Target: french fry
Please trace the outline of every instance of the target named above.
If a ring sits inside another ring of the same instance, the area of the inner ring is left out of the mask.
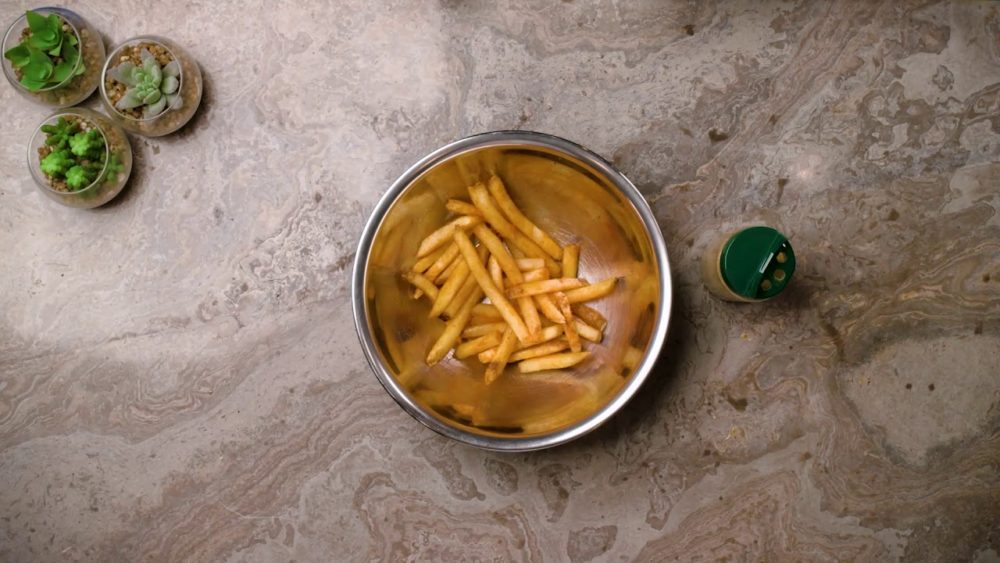
[[[540,258],[544,260],[552,275],[557,275],[562,272],[560,266],[550,257],[541,248],[506,219],[496,205],[483,183],[479,183],[468,188],[472,200],[476,207],[482,211],[487,223],[503,237],[528,257]]]
[[[439,249],[430,254],[420,259],[412,266],[411,271],[422,274],[430,268],[448,248],[439,248]]]
[[[512,363],[536,357],[543,356],[563,351],[569,347],[569,343],[564,339],[558,339],[521,350],[512,354],[509,360]]]
[[[479,261],[471,241],[466,233],[459,229],[455,229],[453,236],[472,274],[476,279],[484,293],[488,296],[491,302],[501,314],[519,340],[523,342],[531,340],[524,322],[509,301],[493,283],[485,267]]]
[[[444,255],[429,268],[425,275],[429,279],[436,283],[442,283],[454,270],[458,263],[462,260],[458,255],[457,246],[455,246],[453,254],[449,248]]]
[[[452,239],[454,233],[459,230],[469,229],[482,222],[482,218],[471,216],[463,216],[449,222],[426,237],[420,244],[417,253],[417,258],[421,258],[429,254],[439,247],[444,245]]]
[[[489,323],[470,326],[461,333],[462,338],[467,338],[467,339],[479,337],[494,332],[501,333],[506,329],[507,325],[505,322],[495,322],[493,323]]]
[[[502,374],[515,347],[518,339],[515,334],[511,326],[505,332],[499,345],[497,346],[495,354],[486,370],[484,378],[485,384],[488,385],[497,379]]]
[[[571,244],[563,247],[562,266],[562,278],[574,278],[578,277],[578,268],[580,247],[576,244]]]
[[[485,322],[491,322],[503,320],[503,317],[493,304],[479,303],[473,308],[472,316],[476,324],[481,324]]]
[[[532,373],[541,371],[567,368],[578,364],[589,357],[590,353],[585,351],[580,352],[558,353],[525,360],[521,361],[518,366],[521,373]]]
[[[503,290],[504,286],[503,277],[503,272],[495,256],[491,254],[489,258],[487,267],[490,274],[491,278],[498,289]]]
[[[468,322],[473,308],[482,299],[483,295],[481,290],[477,288],[467,299],[456,315],[446,323],[444,330],[432,346],[426,358],[427,365],[433,365],[440,361],[454,346],[458,341],[461,333]]]
[[[541,321],[539,314],[532,297],[522,297],[517,299],[518,309],[524,321],[529,334],[529,342],[536,342],[541,335]]]
[[[565,291],[567,298],[571,304],[589,301],[601,298],[611,293],[615,288],[619,278],[610,278],[600,282],[575,289]]]
[[[534,295],[551,293],[557,291],[563,291],[583,287],[585,282],[577,278],[557,278],[555,279],[544,280],[533,282],[528,282],[508,288],[506,292],[509,297],[513,298]]]
[[[538,227],[525,216],[515,204],[507,192],[499,176],[492,176],[488,183],[488,191],[493,197],[500,209],[515,226],[554,259],[558,260],[562,259],[563,249],[544,231]]]
[[[491,348],[498,346],[501,342],[501,334],[496,332],[491,332],[482,336],[459,345],[455,348],[454,357],[457,359],[463,359],[477,354]]]
[[[515,347],[515,351],[519,351],[527,348],[554,340],[564,333],[564,325],[550,325],[542,329],[540,339],[537,343],[529,344],[520,343]],[[491,361],[497,349],[491,349],[481,353],[478,356],[481,362],[486,363]]]
[[[595,309],[584,304],[578,304],[570,306],[574,314],[574,315],[587,324],[603,332],[603,331],[607,325],[607,320],[602,314]]]
[[[540,269],[531,270],[523,273],[523,282],[528,282],[545,280],[550,278],[548,270],[544,268],[538,268]]]
[[[574,323],[574,327],[579,336],[587,340],[594,342],[600,342],[603,338],[603,333],[599,330],[584,323],[579,319],[575,319]]]
[[[404,278],[418,289],[424,293],[433,301],[438,297],[439,290],[433,283],[420,273],[412,272],[403,273]],[[419,295],[414,297],[419,299]]]
[[[487,225],[478,225],[473,230],[475,235],[497,261],[500,267],[513,284],[519,284],[523,282],[523,277],[521,271],[516,262],[498,236]]]
[[[553,340],[563,334],[564,330],[564,325],[551,325],[541,329],[540,337],[538,341],[532,345],[547,342]],[[516,350],[520,350],[531,346],[531,345],[519,344]]]
[[[564,293],[556,291],[553,295],[555,301],[565,319],[564,331],[572,352],[578,352],[582,351],[582,346],[580,341],[580,337],[576,329],[576,323],[568,301]]]
[[[558,324],[563,324],[566,322],[564,317],[552,299],[550,294],[544,294],[532,296],[542,314],[549,320]]]
[[[440,290],[437,297],[434,302],[428,317],[433,318],[441,315],[457,294],[465,281],[469,274],[469,268],[467,262],[462,262],[456,268],[453,274],[447,280]]]
[[[539,269],[545,268],[545,260],[538,258],[517,258],[516,261],[517,266],[522,272],[526,272]]]
[[[445,206],[448,210],[456,214],[474,216],[479,217],[483,216],[482,212],[472,204],[461,200],[453,199],[448,199]]]
[[[467,297],[471,294],[478,285],[478,284],[472,276],[467,276],[465,280],[460,287],[451,301],[446,307],[444,311],[445,318],[451,318],[455,316],[458,310],[464,302]]]
[[[623,357],[622,362],[623,366],[629,369],[634,369],[642,359],[643,351],[636,347],[630,345],[627,348]]]

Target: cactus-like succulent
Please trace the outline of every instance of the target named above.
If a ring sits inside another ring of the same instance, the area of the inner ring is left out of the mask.
[[[167,109],[179,109],[182,104],[179,88],[180,65],[176,59],[161,68],[154,55],[144,48],[140,51],[141,67],[129,62],[121,63],[110,71],[111,78],[129,87],[122,98],[115,104],[116,108],[123,110],[143,107],[143,118],[148,119],[158,115]]]
[[[82,74],[86,69],[80,58],[77,38],[73,32],[63,28],[62,20],[55,13],[47,16],[28,10],[26,17],[30,32],[18,45],[7,50],[4,55],[19,72],[21,85],[34,92],[62,84],[70,78]]]
[[[117,151],[109,154],[104,136],[96,127],[83,128],[77,120],[70,120],[60,117],[55,124],[42,126],[42,130],[46,135],[47,154],[39,161],[39,169],[55,182],[64,182],[69,191],[79,191],[95,182],[104,169],[106,181],[115,181],[123,168]]]

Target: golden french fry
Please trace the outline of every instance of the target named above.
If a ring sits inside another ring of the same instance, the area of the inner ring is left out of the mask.
[[[521,373],[531,373],[541,371],[567,368],[578,364],[587,358],[591,353],[583,351],[581,352],[558,353],[529,359],[521,361],[518,366]]]
[[[604,334],[599,330],[586,324],[579,319],[574,319],[574,327],[579,336],[587,340],[594,342],[601,342]]]
[[[439,283],[447,279],[455,269],[461,260],[458,256],[458,247],[451,244],[444,252],[441,257],[434,261],[424,274],[427,278],[435,283]]]
[[[482,336],[494,332],[501,333],[509,326],[504,322],[495,322],[477,325],[471,325],[462,332],[461,336],[468,339]]]
[[[555,279],[544,280],[533,282],[528,282],[508,288],[506,292],[509,297],[514,298],[526,296],[551,293],[557,291],[563,291],[583,287],[585,282],[577,278],[557,278]]]
[[[541,329],[539,337],[537,341],[529,345],[519,343],[516,350],[524,349],[533,345],[550,341],[562,335],[564,331],[564,325],[551,325]]]
[[[461,200],[453,199],[449,199],[446,203],[446,208],[450,211],[457,214],[482,217],[482,212],[472,204]]]
[[[432,346],[427,356],[426,361],[427,365],[433,365],[440,361],[457,342],[462,331],[468,322],[473,308],[481,300],[483,295],[481,290],[477,288],[467,299],[456,315],[446,323],[444,330]]]
[[[564,317],[550,296],[552,295],[545,294],[532,296],[538,306],[538,308],[547,319],[558,324],[563,324],[566,322]]]
[[[491,254],[489,258],[487,268],[494,283],[498,289],[503,290],[504,286],[503,277],[503,272],[495,256]]]
[[[518,268],[523,272],[545,268],[545,260],[538,258],[517,258],[515,260]]]
[[[439,247],[444,245],[452,239],[454,232],[465,229],[469,229],[482,222],[482,218],[473,216],[463,216],[449,222],[426,237],[420,244],[417,253],[417,257],[421,258],[429,254]]]
[[[563,247],[562,268],[562,278],[574,278],[578,277],[578,268],[580,247],[576,244],[571,244]]]
[[[509,301],[493,283],[486,269],[479,260],[471,241],[464,231],[456,229],[453,235],[461,253],[465,259],[469,269],[491,302],[503,316],[519,340],[523,342],[529,340],[529,334],[524,322]]]
[[[501,210],[514,225],[532,240],[550,256],[557,260],[562,259],[563,249],[544,231],[537,226],[524,215],[511,199],[499,177],[493,175],[488,182],[488,190]]]
[[[523,272],[523,282],[529,282],[545,280],[550,278],[548,270],[544,268],[539,268],[531,271]]]
[[[496,352],[496,348],[487,350],[478,354],[477,357],[481,363],[486,364],[490,363]]]
[[[447,251],[447,248],[439,248],[439,249],[418,260],[412,267],[411,271],[418,273],[425,273],[440,257],[443,254]]]
[[[488,385],[497,379],[502,374],[515,347],[518,339],[511,327],[506,330],[499,345],[497,346],[495,354],[486,370],[484,378],[485,384]]]
[[[563,351],[569,347],[569,343],[564,339],[558,339],[531,347],[520,350],[511,355],[509,362],[516,362],[536,357],[552,354]]]
[[[626,350],[622,362],[623,366],[629,369],[634,369],[642,359],[643,351],[636,347],[629,345]]]
[[[600,282],[575,289],[565,291],[567,298],[571,304],[594,300],[605,296],[611,293],[615,288],[619,278],[610,278]]]
[[[577,304],[571,306],[574,315],[587,324],[594,327],[603,332],[603,331],[607,325],[607,320],[602,314],[595,309],[584,304]]]
[[[576,329],[576,323],[568,301],[564,293],[557,292],[553,294],[556,303],[565,319],[565,324],[564,329],[568,343],[572,352],[581,352],[582,348],[579,335]]]
[[[529,341],[534,342],[541,336],[541,322],[538,311],[532,297],[523,297],[517,299],[518,309],[524,321],[529,334]]]
[[[530,344],[518,343],[514,351],[518,351],[529,348],[533,346],[551,341],[557,338],[564,333],[564,325],[550,325],[542,329],[540,338],[535,342]],[[479,359],[484,363],[488,363],[493,357],[496,349],[491,349],[479,354]]]
[[[439,291],[437,287],[424,276],[422,274],[414,272],[408,272],[403,274],[404,278],[419,290],[428,295],[428,296],[432,301],[437,299]],[[418,294],[415,298],[419,298]]]
[[[455,316],[458,310],[467,298],[479,285],[471,275],[466,277],[465,281],[462,284],[451,301],[446,307],[444,311],[444,316],[447,318],[451,318]]]
[[[461,344],[457,346],[454,353],[454,357],[458,359],[463,359],[477,354],[491,348],[498,346],[501,342],[501,334],[496,332],[492,332],[475,339]]]
[[[550,257],[541,248],[506,219],[496,205],[483,183],[479,183],[468,188],[472,200],[476,207],[482,211],[487,223],[503,237],[528,257],[540,258],[544,260],[552,275],[559,275],[561,269],[557,263]]]
[[[496,260],[503,271],[513,284],[517,284],[522,283],[523,279],[521,271],[517,265],[515,260],[511,255],[498,236],[486,225],[479,225],[472,230],[476,236],[484,246],[488,248],[490,253]]]
[[[441,288],[429,314],[430,318],[436,317],[442,314],[457,294],[459,290],[462,286],[469,274],[469,268],[466,262],[463,262],[458,265],[453,273]]]
[[[476,325],[486,322],[491,322],[503,320],[503,317],[493,304],[479,303],[474,307],[472,315]]]

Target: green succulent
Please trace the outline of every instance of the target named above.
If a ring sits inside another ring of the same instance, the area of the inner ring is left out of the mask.
[[[80,59],[77,39],[74,33],[62,29],[62,21],[58,15],[52,14],[45,16],[33,11],[26,11],[26,17],[30,32],[18,45],[7,50],[4,55],[21,73],[20,83],[32,92],[59,85],[71,77],[84,73],[85,67]]]
[[[61,116],[55,124],[45,125],[41,128],[46,134],[45,144],[53,149],[39,161],[39,167],[43,173],[55,180],[63,180],[70,191],[79,191],[95,182],[103,170],[106,170],[105,181],[116,181],[123,168],[118,152],[108,154],[106,141],[100,130],[93,126],[84,132],[76,120],[69,121]]]
[[[149,50],[144,48],[140,51],[141,66],[137,66],[130,62],[121,63],[109,72],[112,78],[128,87],[124,95],[114,106],[118,109],[123,110],[143,107],[143,118],[148,119],[158,115],[167,109],[179,109],[182,105],[179,87],[180,66],[177,60],[172,61],[162,68]]]
[[[70,150],[74,155],[91,160],[98,160],[105,150],[105,143],[102,134],[97,129],[92,129],[85,132],[77,132],[69,141]]]
[[[50,153],[40,161],[40,169],[46,174],[52,177],[56,177],[65,174],[67,170],[74,166],[76,162],[69,150],[58,150]]]
[[[78,191],[91,184],[96,178],[97,172],[90,168],[80,165],[76,165],[67,170],[65,174],[65,181],[67,186],[73,191]]]
[[[106,181],[111,182],[117,181],[118,174],[124,170],[124,165],[120,162],[119,152],[115,152],[110,155],[106,168],[107,171],[106,176]]]
[[[69,145],[70,140],[80,129],[76,122],[67,121],[64,117],[60,117],[55,125],[42,125],[41,130],[47,134],[45,143],[57,150],[65,148]]]

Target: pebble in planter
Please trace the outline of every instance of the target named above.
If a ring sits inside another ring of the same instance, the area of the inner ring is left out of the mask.
[[[42,8],[26,13],[10,25],[3,39],[4,60],[3,64],[5,76],[17,91],[31,100],[44,105],[66,107],[82,102],[97,88],[100,78],[100,66],[105,54],[104,46],[97,32],[78,14],[62,8]]]
[[[167,39],[153,36],[142,36],[128,40],[109,56],[102,73],[101,86],[102,99],[112,119],[131,132],[150,137],[165,135],[177,130],[189,121],[199,106],[202,93],[202,77],[197,64],[183,49]]]
[[[28,146],[28,165],[37,185],[46,195],[67,206],[89,208],[100,206],[114,198],[124,186],[131,172],[132,160],[131,149],[124,131],[105,116],[84,108],[70,108],[49,116],[36,130]]]

